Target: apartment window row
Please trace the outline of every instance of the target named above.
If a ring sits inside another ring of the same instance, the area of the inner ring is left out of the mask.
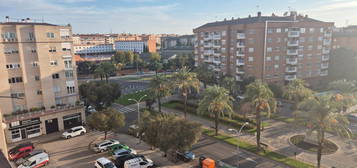
[[[35,61],[31,63],[33,67],[38,67],[38,63],[39,62]]]
[[[50,47],[49,50],[49,52],[56,52],[56,47]]]
[[[73,78],[73,71],[65,71],[65,77],[68,78]]]
[[[50,61],[50,65],[53,66],[57,66],[58,65],[57,60],[53,60],[55,61]]]
[[[70,69],[73,68],[72,64],[72,60],[64,60],[65,67],[66,69]]]
[[[50,38],[55,38],[55,36],[53,32],[47,32],[47,37]]]
[[[57,73],[53,74],[52,73],[52,78],[55,79],[59,79],[60,77],[61,76]]]
[[[16,33],[12,32],[6,32],[3,34],[1,34],[1,37],[4,39],[12,39],[16,38]]]
[[[22,77],[11,77],[13,78],[9,78],[8,81],[10,84],[13,83],[19,83],[23,82],[23,81]]]
[[[67,92],[68,94],[72,94],[75,93],[75,87],[73,86],[67,86]]]
[[[36,91],[37,95],[42,95],[42,90],[38,90]]]
[[[325,29],[326,28],[320,27],[322,28],[299,28],[295,30],[300,31],[300,33],[313,33],[317,30],[321,33],[323,33]],[[289,28],[268,28],[267,31],[269,34],[274,33],[278,33],[289,32]]]
[[[15,69],[20,68],[20,64],[7,64],[6,67],[8,69]]]
[[[24,97],[25,95],[25,94],[21,92],[19,93],[11,93],[11,97],[14,98],[20,97]]]
[[[16,49],[5,49],[4,54],[17,54],[20,52]]]
[[[36,81],[39,81],[40,80],[40,76],[36,75],[35,78]]]

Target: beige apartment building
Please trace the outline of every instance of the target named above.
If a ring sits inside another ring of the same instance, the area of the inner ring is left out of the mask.
[[[244,77],[253,76],[264,81],[282,84],[298,78],[306,80],[311,83],[318,82],[323,77],[328,75],[329,58],[331,47],[331,42],[332,30],[334,23],[320,21],[310,18],[306,15],[299,15],[295,12],[287,13],[283,16],[278,16],[274,14],[270,16],[263,16],[259,11],[257,16],[249,16],[246,18],[241,18],[209,23],[194,29],[196,41],[195,46],[195,54],[196,66],[203,63],[207,63],[216,71],[231,75],[236,77],[237,81],[242,81]]]
[[[0,32],[1,36],[0,43],[0,96],[8,96],[17,97],[22,99],[0,99],[0,106],[3,116],[2,122],[6,125],[5,131],[6,139],[8,143],[14,142],[67,129],[76,126],[81,125],[85,118],[83,106],[79,105],[78,87],[75,64],[73,56],[72,35],[71,25],[62,26],[45,23],[35,23],[28,19],[20,22],[11,22],[9,21],[0,23]]]

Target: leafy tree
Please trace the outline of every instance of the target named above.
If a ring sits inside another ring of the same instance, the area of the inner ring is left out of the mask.
[[[160,114],[161,112],[161,98],[167,96],[171,94],[171,88],[168,79],[164,76],[157,76],[151,81],[150,86],[151,84],[151,88],[150,90],[153,96],[156,97],[158,104]]]
[[[121,113],[117,112],[116,110],[112,109],[108,108],[110,109],[104,109],[104,110],[92,113],[88,118],[87,121],[88,126],[96,130],[104,132],[105,136],[105,140],[107,137],[107,133],[111,131],[115,131],[116,132],[122,127],[125,125],[125,116]]]
[[[147,109],[148,108],[150,110],[152,110],[152,106],[155,102],[155,98],[150,96],[149,98],[145,99],[145,104]]]
[[[82,100],[84,100],[85,104],[88,105],[94,105],[97,110],[101,110],[105,107],[109,107],[115,99],[119,98],[121,94],[121,92],[119,84],[115,83],[92,82],[91,82],[90,83],[86,83],[79,86],[79,92]]]
[[[137,53],[134,53],[133,58],[133,62],[135,62],[135,65],[138,73],[139,70],[139,65],[144,61],[139,57],[141,56]]]
[[[198,79],[197,78],[197,74],[189,71],[189,69],[185,67],[184,67],[177,72],[173,73],[172,80],[172,87],[179,90],[180,93],[184,100],[184,115],[186,120],[187,112],[187,100],[188,96],[192,90],[196,91],[198,92],[200,87],[200,83]]]
[[[156,62],[154,61],[160,62],[161,58],[161,55],[160,54],[155,52],[156,53],[150,53],[150,61]]]
[[[128,52],[122,51],[117,51],[112,58],[112,62],[116,64],[118,63],[122,63],[124,65],[132,64],[134,61],[134,57],[135,57],[133,52],[131,51],[126,51]]]
[[[357,92],[357,86],[355,81],[348,81],[344,79],[342,80],[337,80],[329,83],[328,88],[333,90],[337,90],[344,94],[349,93]]]
[[[357,54],[355,51],[348,49],[342,48],[338,48],[340,49],[332,50],[331,55],[329,67],[329,73],[328,77],[329,81],[332,81],[342,79],[353,80],[357,80],[357,73],[350,73],[352,72],[356,72],[357,70]]]
[[[274,94],[276,98],[282,98],[283,94],[283,90],[282,87],[274,83],[269,83],[268,85],[271,90]]]
[[[213,70],[209,68],[210,67],[206,64],[202,64],[198,66],[195,70],[196,74],[197,72],[197,77],[203,84],[205,89],[206,87],[207,89],[207,85],[210,85],[214,83],[215,81],[215,75]]]
[[[238,96],[239,92],[239,87],[236,83],[236,81],[233,77],[229,77],[227,76],[222,79],[224,80],[221,80],[220,84],[221,86],[229,91],[229,95],[233,96],[233,98],[236,98]]]
[[[306,87],[305,88],[305,83],[304,81],[300,79],[296,79],[296,80],[291,81],[284,89],[283,97],[286,99],[294,102],[294,106],[293,107],[295,111],[297,104],[305,99],[310,97],[313,95],[313,91]]]
[[[221,116],[225,116],[226,114],[230,115],[233,111],[232,106],[233,97],[230,96],[228,90],[222,87],[216,86],[215,84],[215,86],[207,88],[203,94],[203,98],[204,99],[200,100],[197,112],[200,114],[209,114],[214,116],[215,120],[215,125],[216,135],[218,135],[218,129],[219,119]]]
[[[97,65],[87,61],[85,62],[79,62],[78,65],[78,73],[83,74],[88,74],[86,75],[93,73],[96,68]]]
[[[116,70],[116,66],[109,62],[103,62],[96,68],[95,73],[101,77],[101,81],[104,75],[105,78],[107,83],[108,83],[108,79],[111,73],[115,72]]]
[[[242,82],[238,82],[240,87],[241,91],[245,92],[246,91],[246,87],[250,84],[254,82],[256,80],[254,76],[243,76],[243,80]]]
[[[340,114],[336,107],[338,103],[336,100],[331,97],[327,96],[322,96],[320,97],[310,97],[301,102],[298,106],[298,111],[296,112],[298,116],[304,119],[305,123],[310,131],[317,131],[317,141],[318,145],[317,156],[317,167],[319,168],[321,164],[322,150],[325,139],[325,133],[327,130],[332,131],[336,133],[341,136],[350,137],[351,133],[348,129],[348,120],[344,116]]]
[[[163,68],[163,64],[159,61],[161,61],[161,55],[158,53],[150,53],[150,59],[149,68],[150,70],[154,70],[156,74],[157,77],[159,71]]]
[[[245,95],[246,95],[246,101],[247,101],[251,102],[253,106],[255,111],[256,121],[256,129],[257,127],[256,140],[258,150],[260,150],[260,146],[261,126],[261,113],[263,112],[267,112],[267,116],[270,117],[270,113],[277,107],[273,107],[274,103],[276,106],[276,104],[273,93],[269,88],[266,83],[264,83],[259,80],[256,81],[248,85],[247,88]]]

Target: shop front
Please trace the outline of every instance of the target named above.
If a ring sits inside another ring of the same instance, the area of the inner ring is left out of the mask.
[[[41,123],[40,118],[33,118],[27,120],[17,121],[9,123],[9,130],[11,134],[11,138],[12,142],[16,142],[25,139],[40,136],[41,134]]]
[[[82,125],[82,120],[81,113],[77,113],[73,114],[67,115],[63,117],[63,121],[64,129],[67,130],[65,129],[70,129],[70,128]]]

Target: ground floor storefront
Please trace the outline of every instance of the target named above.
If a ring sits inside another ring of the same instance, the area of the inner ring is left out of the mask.
[[[45,112],[40,115],[27,116],[26,118],[15,120],[7,121],[6,123],[7,127],[5,128],[6,139],[8,143],[16,142],[35,137],[46,134],[62,131],[73,127],[82,125],[85,120],[85,115],[83,106],[78,108],[66,109],[62,109],[58,111],[54,112],[48,112],[50,113]]]

